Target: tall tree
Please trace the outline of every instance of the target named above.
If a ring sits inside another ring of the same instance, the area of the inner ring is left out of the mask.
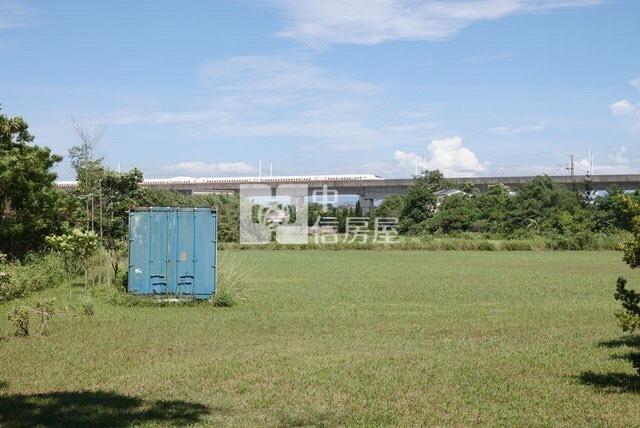
[[[431,218],[436,208],[436,199],[434,192],[443,187],[445,182],[443,175],[438,171],[425,171],[422,176],[416,178],[411,185],[405,198],[405,202],[401,212],[400,231],[404,233],[418,232],[421,226],[424,226],[426,221]]]
[[[102,163],[103,159],[95,156],[96,147],[106,131],[106,125],[89,121],[81,123],[72,116],[71,121],[72,127],[80,140],[79,144],[72,146],[69,150],[69,156],[70,162],[75,171],[78,184],[77,195],[84,201],[86,228],[95,231],[97,225],[101,227],[103,222],[103,218],[101,194],[101,184],[105,171]],[[102,236],[102,230],[99,235]]]
[[[4,114],[0,114],[0,251],[15,257],[20,257],[28,252],[41,248],[47,235],[59,232],[63,227],[59,193],[56,189],[54,182],[56,175],[51,169],[63,159],[59,156],[55,155],[47,148],[40,147],[32,144],[34,137],[28,132],[28,124],[20,117],[11,118]]]

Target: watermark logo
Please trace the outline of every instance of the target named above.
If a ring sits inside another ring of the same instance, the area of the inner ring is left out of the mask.
[[[283,184],[276,187],[274,195],[272,191],[272,187],[264,184],[249,184],[240,186],[240,242],[244,244],[265,244],[274,241],[285,244],[308,244],[308,205],[306,198],[308,191],[307,185]]]
[[[240,243],[245,244],[266,244],[273,241],[284,244],[301,244],[314,243],[318,244],[363,243],[390,244],[398,243],[398,217],[367,216],[352,207],[340,206],[338,190],[328,189],[325,184],[321,190],[315,189],[309,194],[308,186],[303,184],[282,184],[274,187],[264,184],[248,184],[240,186]],[[315,218],[309,219],[309,204],[314,204]]]

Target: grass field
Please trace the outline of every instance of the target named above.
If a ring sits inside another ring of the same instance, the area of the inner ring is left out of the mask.
[[[4,314],[0,321],[0,426],[23,426],[74,422],[100,426],[184,424],[227,426],[411,426],[427,425],[626,426],[640,425],[640,385],[628,360],[640,341],[622,338],[612,314],[616,306],[612,297],[616,276],[624,273],[634,285],[640,284],[640,272],[630,272],[617,252],[447,252],[375,251],[245,251],[235,254],[244,260],[248,280],[243,293],[245,300],[232,308],[196,307],[120,307],[108,303],[103,293],[98,293],[95,316],[60,316],[52,321],[48,337],[22,339],[10,336],[11,327]],[[64,289],[45,292],[64,302]],[[0,307],[5,313],[21,302],[11,302]]]

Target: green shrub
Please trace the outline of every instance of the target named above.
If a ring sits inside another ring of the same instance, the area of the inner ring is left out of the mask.
[[[51,254],[43,255],[32,255],[26,259],[26,264],[16,272],[16,279],[20,282],[27,285],[28,292],[40,291],[58,285],[63,279],[63,274],[62,265],[59,258]]]
[[[564,233],[559,233],[552,236],[549,245],[551,249],[558,250],[584,250],[593,248],[595,234],[589,231],[581,231],[573,233],[568,231]]]
[[[486,240],[485,240],[478,242],[478,250],[487,251],[494,251],[498,249],[494,243]]]
[[[55,312],[52,300],[44,299],[37,302],[35,308],[32,308],[24,306],[17,307],[9,314],[8,319],[13,322],[15,330],[14,334],[19,337],[31,336],[31,315],[34,314],[38,317],[39,322],[39,326],[37,334],[40,336],[45,334],[49,320],[54,316]]]
[[[235,305],[236,301],[232,294],[228,291],[224,289],[218,289],[215,294],[213,298],[212,297],[211,302],[214,306],[221,307],[230,307]]]
[[[14,289],[14,283],[12,280],[10,273],[4,271],[0,271],[0,301],[8,300],[14,298],[17,293]]]
[[[11,300],[25,296],[30,293],[38,291],[55,286],[61,282],[63,277],[61,264],[59,259],[49,253],[48,255],[32,255],[26,258],[24,263],[17,262],[10,264],[6,264],[1,267],[0,278],[0,302]]]
[[[627,312],[619,311],[614,314],[617,318],[619,327],[625,332],[632,333],[640,327],[640,316],[634,315]]]
[[[92,256],[97,253],[99,246],[99,240],[97,235],[92,231],[83,231],[79,229],[73,229],[70,233],[62,235],[52,236],[47,236],[46,241],[50,248],[58,254],[62,261],[67,280],[70,284],[73,277],[77,275],[83,270],[85,274],[85,289],[87,286],[87,272],[89,269],[89,262]]]
[[[503,249],[507,251],[530,251],[535,249],[532,243],[528,241],[514,240],[509,240],[502,243]]]
[[[30,315],[29,308],[25,307],[16,307],[12,313],[8,317],[9,320],[13,322],[15,329],[15,335],[21,337],[25,337],[30,335]]]
[[[95,314],[94,301],[93,296],[89,293],[87,292],[82,295],[80,299],[81,309],[82,307],[82,313],[85,315],[92,316]]]

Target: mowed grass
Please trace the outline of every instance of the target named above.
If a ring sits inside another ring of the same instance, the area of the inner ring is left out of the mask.
[[[5,315],[0,321],[4,337],[0,342],[0,425],[23,426],[49,422],[63,425],[72,420],[95,426],[186,424],[225,426],[463,426],[475,425],[532,426],[640,426],[640,385],[627,358],[639,341],[623,340],[615,322],[613,293],[616,277],[622,273],[634,284],[640,284],[640,272],[631,272],[616,252],[437,252],[383,251],[244,251],[233,254],[243,260],[248,280],[243,293],[246,300],[231,308],[197,307],[118,307],[98,295],[95,316],[59,316],[51,322],[49,335],[43,338],[14,338]],[[47,292],[64,303],[64,289]],[[0,306],[5,313],[20,302]]]

